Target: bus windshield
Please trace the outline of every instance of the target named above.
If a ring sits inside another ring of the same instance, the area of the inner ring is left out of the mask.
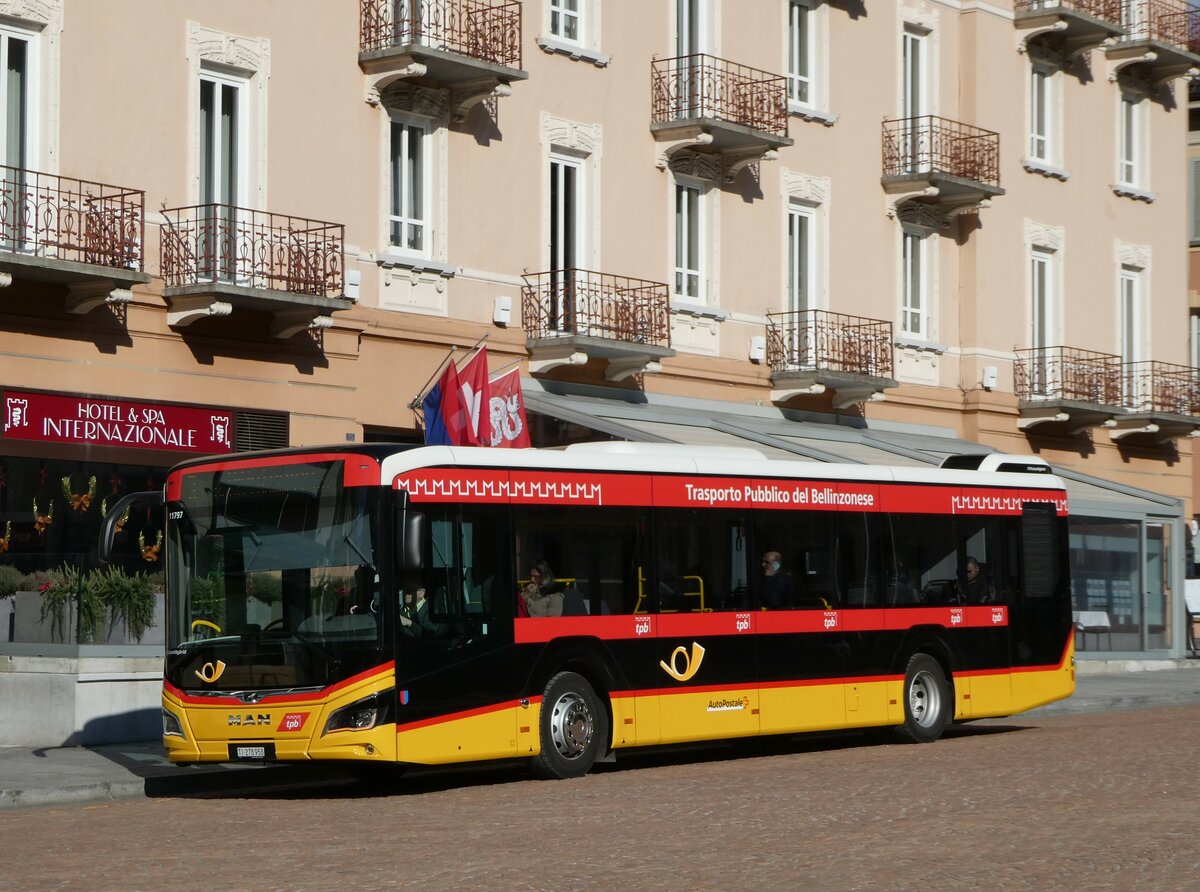
[[[369,487],[344,487],[342,461],[317,461],[182,472],[179,500],[168,503],[168,674],[179,687],[210,691],[323,686],[358,670],[380,646],[377,552],[377,494]],[[213,668],[219,661],[224,664],[218,679]]]

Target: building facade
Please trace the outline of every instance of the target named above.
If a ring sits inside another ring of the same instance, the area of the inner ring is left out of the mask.
[[[0,343],[6,416],[0,443],[0,523],[7,561],[25,572],[86,556],[106,506],[123,492],[161,485],[167,467],[190,454],[349,441],[421,439],[420,397],[451,350],[486,340],[492,367],[521,367],[535,446],[606,437],[707,444],[748,442],[794,460],[934,465],[951,452],[995,450],[1043,455],[1071,481],[1076,607],[1107,614],[1113,630],[1095,644],[1106,651],[1182,653],[1183,522],[1195,498],[1191,437],[1200,427],[1188,330],[1188,261],[1176,238],[1187,216],[1184,140],[1195,15],[1185,4],[1158,0],[898,0],[667,0],[633,4],[599,0],[205,1],[0,0],[4,181],[0,204]],[[158,530],[151,517],[130,519],[130,561],[155,565]]]

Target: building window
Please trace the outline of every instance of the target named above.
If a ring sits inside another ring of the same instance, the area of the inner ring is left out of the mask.
[[[1200,245],[1200,157],[1190,157],[1188,161],[1189,178],[1188,183],[1189,209],[1189,233],[1190,243],[1194,246]]]
[[[1124,92],[1121,98],[1119,128],[1119,152],[1118,179],[1120,184],[1133,187],[1143,186],[1141,165],[1143,130],[1142,118],[1143,114],[1142,104],[1136,97]]]
[[[245,142],[244,133],[246,85],[244,81],[227,76],[204,72],[200,79],[200,204],[237,206],[245,204]]]
[[[1124,372],[1124,393],[1127,401],[1137,401],[1138,376],[1135,364],[1142,360],[1141,329],[1141,271],[1123,265],[1120,271],[1119,285],[1120,349]]]
[[[816,218],[813,208],[791,205],[788,214],[788,258],[787,309],[792,312],[803,312],[815,307],[814,271]]]
[[[1030,99],[1029,155],[1031,159],[1041,161],[1048,164],[1055,160],[1052,156],[1052,133],[1053,101],[1052,91],[1053,73],[1036,66],[1031,69]]]
[[[1193,369],[1200,369],[1200,313],[1194,312],[1189,316],[1190,330],[1190,364]]]
[[[581,23],[581,5],[585,0],[550,0],[550,32],[553,36],[565,41],[579,43],[583,41]]]
[[[675,200],[675,260],[674,293],[678,298],[703,303],[706,297],[702,254],[704,235],[704,216],[703,197],[700,187],[681,183],[676,185]]]
[[[929,316],[926,274],[928,241],[924,235],[913,232],[905,231],[902,235],[902,285],[901,330],[903,334],[924,339],[929,336]]]
[[[810,106],[814,104],[813,88],[814,46],[814,30],[813,11],[810,0],[791,0],[789,11],[788,38],[788,65],[787,70],[789,103],[803,106]]]
[[[30,89],[29,79],[31,68],[31,40],[29,35],[0,27],[0,74],[3,78],[3,83],[0,87],[0,119],[4,127],[3,140],[0,144],[4,152],[2,163],[10,167],[25,168],[29,165],[30,107],[29,99]]]
[[[429,131],[420,124],[402,121],[391,121],[389,240],[390,245],[408,251],[424,255],[430,252],[428,209],[429,181]]]
[[[1034,248],[1031,254],[1030,269],[1031,324],[1030,333],[1030,347],[1039,350],[1043,350],[1053,345],[1054,293],[1053,254],[1043,249]]]

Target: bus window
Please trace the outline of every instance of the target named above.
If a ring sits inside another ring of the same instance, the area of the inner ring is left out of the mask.
[[[529,581],[532,567],[543,561],[555,578],[553,615],[597,615],[648,612],[653,609],[649,597],[645,513],[630,508],[537,506],[521,506],[514,510],[517,577],[511,589],[515,598]]]
[[[747,567],[748,547],[744,517],[740,512],[687,509],[661,511],[657,533],[656,579],[659,608],[662,612],[709,612],[723,610],[743,610],[749,608]]]
[[[768,554],[778,553],[780,567],[771,573],[783,578],[785,582],[773,582],[768,579],[767,567],[752,566],[758,604],[769,609],[834,609],[839,601],[835,587],[832,566],[835,532],[831,516],[823,512],[761,511],[755,513],[753,521],[754,541],[751,565],[761,564]],[[770,592],[764,597],[766,589],[773,589],[784,594],[781,598]]]
[[[1007,599],[1008,582],[1002,559],[1002,529],[1003,519],[995,517],[965,516],[958,518],[960,547],[960,570],[958,574],[958,590],[966,604],[1004,603]]]
[[[959,597],[957,576],[958,560],[953,517],[946,515],[905,515],[898,518],[893,528],[896,569],[892,603],[898,605],[956,603]]]

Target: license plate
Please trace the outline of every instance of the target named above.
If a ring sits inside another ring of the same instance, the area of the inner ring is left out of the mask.
[[[236,761],[261,761],[275,758],[274,743],[266,744],[230,744],[229,749],[230,759]]]

